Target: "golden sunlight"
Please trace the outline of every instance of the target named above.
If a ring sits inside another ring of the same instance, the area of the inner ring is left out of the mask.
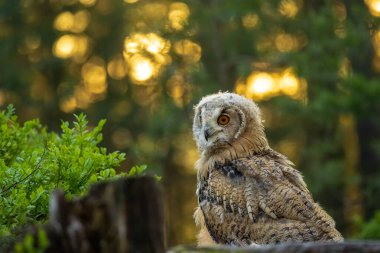
[[[155,67],[153,63],[150,59],[140,55],[134,55],[130,60],[130,74],[131,78],[138,82],[143,82],[148,80],[154,75]]]
[[[375,54],[372,61],[372,66],[375,71],[379,73],[380,71],[380,30],[379,30],[375,32],[372,38],[372,42],[375,53]]]
[[[88,11],[84,10],[80,11],[78,11],[78,12],[74,14],[74,23],[71,29],[72,32],[79,33],[83,32],[87,27],[89,23],[90,19],[90,14]]]
[[[378,73],[380,73],[380,57],[376,56],[374,57],[373,58],[372,63],[372,67],[374,70],[375,71]]]
[[[191,97],[186,95],[190,94],[186,91],[189,91],[191,87],[186,81],[186,80],[183,74],[179,72],[179,73],[174,74],[168,81],[166,85],[167,87],[167,92],[168,94],[172,99],[176,106],[181,107],[182,107],[189,102]]]
[[[295,96],[298,92],[300,87],[299,80],[292,72],[291,69],[287,69],[280,75],[279,80],[279,87],[282,93],[289,96]]]
[[[74,15],[70,12],[69,11],[65,11],[65,12],[60,13],[56,18],[54,22],[54,28],[58,30],[59,31],[69,31],[72,27],[74,23]]]
[[[380,16],[380,0],[365,0],[365,2],[367,6],[368,7],[371,14],[372,15],[377,17]]]
[[[271,93],[273,93],[275,89],[274,79],[273,78],[270,74],[263,72],[254,72],[248,77],[247,82],[247,91],[248,95],[255,97],[259,99],[263,98]]]
[[[286,33],[279,33],[275,38],[275,44],[277,49],[281,52],[289,52],[298,49],[299,45],[298,41],[296,37]]]
[[[192,62],[197,62],[200,60],[201,56],[201,48],[198,44],[186,39],[175,43],[174,48],[175,53],[183,57],[185,61]]]
[[[171,47],[170,42],[166,40],[158,35],[154,33],[150,33],[146,34],[137,33],[125,38],[124,43],[124,48],[123,55],[126,62],[130,71],[129,72],[131,79],[137,83],[142,83],[149,80],[157,74],[164,65],[170,63],[171,59],[168,53]],[[144,55],[149,54],[150,57]]]
[[[66,112],[64,113],[69,113],[73,112],[76,108],[77,104],[75,97],[69,97],[61,102],[59,106],[60,106],[61,111]]]
[[[373,48],[374,46],[375,52],[377,57],[380,57],[380,30],[379,30],[375,32],[372,38]]]
[[[306,98],[306,91],[307,85],[305,80],[296,76],[291,68],[288,68],[280,72],[252,72],[247,79],[245,83],[243,79],[238,80],[235,87],[235,91],[239,94],[242,94],[250,98],[252,98],[258,101],[268,99],[275,96],[285,95],[290,97],[294,99],[305,100]]]
[[[253,13],[250,13],[242,17],[242,21],[243,25],[246,29],[252,29],[256,27],[259,21],[259,19],[258,15]]]
[[[170,42],[166,40],[154,33],[150,33],[146,35],[146,40],[144,40],[146,50],[151,53],[153,54],[164,53],[168,53],[168,52],[170,48]]]
[[[126,3],[132,4],[138,2],[138,0],[124,0],[125,4]]]
[[[82,63],[83,62],[84,62],[88,55],[89,47],[90,42],[88,37],[84,35],[78,35],[77,37],[76,35],[75,49],[75,53],[73,56],[74,61]]]
[[[127,37],[124,41],[124,54],[125,58],[127,58],[132,54],[139,53],[145,51],[146,51],[152,54],[167,53],[169,53],[168,52],[170,48],[170,42],[161,37],[154,33],[150,33],[146,34],[137,33]]]
[[[293,18],[298,14],[299,10],[299,6],[298,6],[296,1],[294,0],[281,0],[278,10],[280,13],[282,15],[289,18]]]
[[[81,35],[72,35],[68,34],[60,37],[56,41],[53,46],[53,54],[58,57],[64,59],[70,58],[73,57],[73,59],[77,62],[83,62],[87,55],[89,46],[89,41],[87,36]]]
[[[76,107],[83,109],[85,109],[94,101],[93,96],[86,88],[81,85],[77,85],[75,88],[74,93],[74,95],[76,103]]]
[[[59,31],[70,31],[76,33],[80,33],[84,31],[87,27],[89,23],[90,19],[90,15],[88,11],[84,10],[82,10],[74,14],[68,11],[63,12],[57,16],[54,22],[54,28],[58,30]]]
[[[175,30],[182,30],[184,27],[190,14],[190,10],[188,6],[185,3],[181,2],[175,2],[170,5],[170,9],[168,14],[168,18],[170,22],[170,26]]]
[[[100,94],[105,92],[107,87],[106,78],[106,72],[103,59],[96,57],[94,57],[89,61],[82,66],[82,72],[81,70],[83,81],[84,79],[84,85],[87,91],[94,94]]]
[[[88,7],[92,6],[96,4],[96,0],[79,0],[80,2],[81,3],[86,6]]]
[[[71,35],[63,35],[56,41],[53,47],[53,52],[57,57],[65,59],[66,58],[68,58],[74,55],[75,49],[75,36]]]
[[[126,63],[122,57],[123,56],[117,56],[113,58],[112,58],[107,65],[107,71],[111,78],[115,79],[116,80],[120,80],[126,76],[127,72],[127,68]]]

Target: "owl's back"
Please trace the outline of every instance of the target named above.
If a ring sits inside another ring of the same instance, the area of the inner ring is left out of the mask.
[[[325,240],[342,241],[340,233],[334,227],[334,221],[313,200],[304,183],[295,169],[291,168],[287,159],[271,150],[262,154],[221,163],[215,162],[208,170],[207,176],[199,180],[197,192],[199,204],[203,214],[206,227],[213,240],[218,243],[244,246],[252,244],[268,244],[293,241],[300,242]]]

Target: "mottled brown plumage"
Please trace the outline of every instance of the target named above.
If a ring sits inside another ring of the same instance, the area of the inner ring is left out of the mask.
[[[270,148],[266,139],[259,109],[252,101],[232,93],[219,93],[203,98],[195,109],[196,114],[194,119],[193,132],[201,157],[196,164],[198,176],[197,193],[199,206],[195,213],[195,219],[201,230],[198,237],[199,245],[220,244],[228,244],[242,246],[256,244],[268,244],[284,242],[329,241],[343,241],[342,235],[335,229],[335,224],[333,220],[313,199],[301,175],[287,158]],[[227,124],[221,124],[220,119],[221,115],[227,116],[229,120]]]

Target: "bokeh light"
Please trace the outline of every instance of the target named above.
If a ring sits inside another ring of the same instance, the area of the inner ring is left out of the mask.
[[[187,21],[190,14],[190,10],[188,6],[185,3],[181,2],[175,2],[170,5],[169,10],[168,18],[170,22],[170,26],[175,30],[179,30],[178,31],[183,29]]]
[[[74,16],[71,12],[67,11],[66,11],[64,12],[63,12],[57,16],[54,22],[54,28],[58,30],[59,31],[69,31],[72,27],[74,23]]]
[[[130,77],[134,80],[138,82],[143,82],[150,79],[154,74],[155,72],[155,67],[153,63],[149,58],[139,55],[135,55],[129,59],[130,69]]]
[[[138,0],[124,0],[125,3],[132,4],[138,2]]]
[[[87,62],[82,65],[81,72],[82,82],[76,85],[75,86],[73,94],[70,96],[66,96],[61,100],[59,105],[61,110],[66,113],[73,112],[76,108],[85,109],[93,103],[104,98],[107,90],[107,74],[105,65],[105,61],[101,58],[96,56],[92,56]],[[58,92],[63,94],[67,93],[68,87],[68,83],[61,83],[58,88]]]
[[[147,82],[157,75],[161,71],[164,66],[170,63],[170,59],[169,52],[171,45],[169,41],[164,39],[158,35],[154,33],[143,34],[141,33],[137,33],[129,36],[125,38],[124,43],[124,49],[123,56],[128,66],[130,79],[138,84],[142,84]]]
[[[196,43],[186,39],[175,43],[174,48],[175,53],[183,57],[184,60],[188,62],[192,62],[194,63],[199,61],[200,60],[202,51],[200,46]]]
[[[90,14],[88,11],[84,10],[80,11],[78,11],[78,12],[74,14],[74,23],[72,28],[71,29],[72,32],[79,33],[83,32],[87,27],[90,21]]]
[[[57,40],[53,47],[53,52],[57,57],[62,58],[68,58],[74,55],[75,49],[75,36],[71,35],[63,35]]]
[[[93,57],[86,63],[82,66],[82,70],[81,72],[84,83],[84,87],[85,86],[87,91],[94,94],[98,94],[105,93],[107,87],[106,76],[106,72],[104,64],[104,60],[98,57]]]
[[[372,38],[372,41],[375,52],[377,57],[380,57],[380,30],[379,30],[375,32]]]
[[[57,16],[54,22],[54,28],[58,30],[59,31],[70,31],[76,33],[80,33],[84,31],[87,27],[90,21],[90,15],[88,11],[84,10],[80,11],[79,11],[74,14],[68,11],[63,12]]]
[[[93,95],[82,85],[77,85],[74,90],[74,95],[76,103],[76,107],[82,109],[86,109],[92,102],[93,104],[94,99]]]
[[[296,0],[281,0],[281,1],[278,8],[279,13],[284,16],[289,18],[293,18],[298,14],[300,6],[299,8],[298,4]],[[298,2],[300,2],[299,0]]]
[[[296,37],[289,34],[283,33],[279,33],[275,38],[275,44],[277,49],[281,52],[288,52],[293,51],[299,48],[299,44],[297,39]]]
[[[79,0],[81,4],[82,4],[88,7],[92,6],[96,4],[96,0]]]
[[[111,78],[115,79],[116,80],[120,80],[124,78],[127,74],[127,66],[122,56],[117,56],[113,58],[112,58],[107,65],[107,71]]]
[[[62,100],[60,104],[60,108],[63,112],[67,113],[70,113],[74,111],[76,109],[77,105],[77,103],[75,97],[71,97]]]
[[[379,73],[380,73],[380,30],[376,30],[378,31],[375,31],[372,37],[372,42],[375,54],[374,54],[372,62],[372,66],[375,71]]]
[[[170,42],[164,39],[158,35],[154,33],[143,34],[141,33],[136,33],[126,38],[124,42],[124,50],[125,56],[129,57],[128,56],[128,54],[140,53],[141,52],[146,51],[153,54],[164,53],[168,53],[168,52],[170,48]]]
[[[167,91],[168,95],[172,98],[175,105],[179,107],[182,107],[190,102],[191,97],[190,95],[191,85],[188,83],[186,81],[183,73],[175,73],[175,74],[171,76],[167,83]]]
[[[282,73],[279,78],[279,87],[282,93],[291,97],[296,95],[299,91],[300,87],[299,78],[296,77],[291,71],[291,69],[288,69]]]
[[[380,0],[365,0],[366,5],[367,5],[370,12],[373,16],[379,17],[380,15]]]
[[[88,52],[89,46],[89,40],[87,36],[83,35],[77,35],[65,34],[67,35],[63,35],[57,39],[53,46],[53,54],[58,57],[64,59],[71,58],[72,56],[74,60],[78,62],[82,62],[86,57]]]
[[[242,17],[242,23],[245,28],[251,30],[249,29],[253,29],[258,25],[259,21],[259,18],[257,14],[253,13],[249,13]]]
[[[296,76],[291,68],[288,68],[278,72],[265,72],[263,71],[259,72],[255,71],[250,74],[245,81],[241,78],[236,82],[235,90],[238,94],[242,94],[257,101],[265,100],[271,98],[275,96],[285,95],[298,100],[306,101],[306,90],[307,86],[305,80]]]
[[[255,96],[259,98],[262,98],[272,93],[276,92],[276,87],[274,83],[275,81],[273,77],[269,74],[264,72],[254,72],[248,77],[247,82],[247,94],[250,96]]]

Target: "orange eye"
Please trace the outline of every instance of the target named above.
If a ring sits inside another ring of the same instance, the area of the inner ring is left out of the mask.
[[[222,114],[224,115],[221,115],[219,116],[217,121],[219,125],[224,125],[228,124],[230,120],[229,116]]]

